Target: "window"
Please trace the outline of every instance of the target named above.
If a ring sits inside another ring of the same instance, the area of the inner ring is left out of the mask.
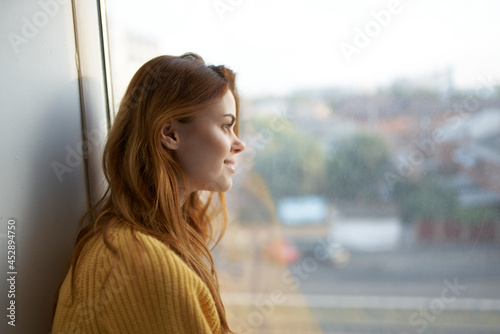
[[[491,1],[358,1],[354,2],[209,0],[199,1],[107,1],[114,100],[117,105],[133,73],[147,60],[161,54],[179,55],[189,51],[199,53],[208,63],[228,65],[237,72],[241,99],[241,138],[248,144],[228,198],[230,224],[221,245],[214,252],[222,285],[222,294],[233,330],[248,333],[494,333],[500,330],[500,67],[500,45],[497,41],[499,4]]]

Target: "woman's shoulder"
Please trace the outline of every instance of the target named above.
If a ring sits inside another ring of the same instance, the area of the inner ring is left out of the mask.
[[[165,280],[166,278],[173,283],[177,281],[184,281],[188,280],[194,283],[198,283],[198,277],[174,251],[167,245],[154,236],[148,234],[134,229],[123,224],[114,224],[106,233],[106,239],[102,234],[94,238],[88,245],[87,258],[102,268],[110,268],[114,266],[120,271],[125,272],[131,275],[138,275],[149,280]]]
[[[217,311],[212,297],[208,288],[196,274],[182,260],[173,250],[153,236],[122,226],[116,225],[107,230],[107,238],[103,238],[103,234],[91,238],[82,251],[75,274],[75,300],[72,304],[71,290],[71,270],[62,286],[59,297],[53,332],[59,334],[64,326],[73,325],[87,333],[96,333],[108,328],[109,332],[146,333],[166,332],[171,333],[199,333],[220,332],[220,326]]]
[[[116,248],[119,253],[124,255],[131,254],[136,254],[137,251],[142,252],[152,252],[173,253],[169,246],[168,246],[157,238],[151,235],[127,225],[118,223],[114,223],[105,234],[107,236],[105,239],[104,234],[100,236],[102,241],[103,242]],[[140,246],[141,250],[136,247]]]

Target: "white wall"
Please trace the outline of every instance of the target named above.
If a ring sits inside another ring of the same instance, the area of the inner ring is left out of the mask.
[[[73,19],[71,0],[0,0],[0,209],[0,249],[1,291],[0,333],[50,333],[53,295],[60,281],[66,273],[69,255],[74,245],[78,221],[87,208],[86,170],[84,162],[73,153],[79,150],[82,139],[82,122]],[[15,299],[8,296],[9,284],[5,278],[9,270],[7,262],[7,226],[9,219],[15,220]],[[15,300],[15,327],[7,325],[9,300]],[[67,172],[58,176],[53,167],[54,163]]]

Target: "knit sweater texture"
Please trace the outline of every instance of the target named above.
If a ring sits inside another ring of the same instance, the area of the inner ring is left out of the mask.
[[[204,282],[172,250],[155,238],[138,232],[134,233],[144,246],[141,252],[134,245],[132,232],[124,227],[113,227],[110,240],[117,247],[120,258],[113,270],[108,274],[114,263],[114,255],[105,245],[102,236],[93,238],[82,250],[75,275],[75,294],[73,300],[71,292],[71,269],[67,274],[60,289],[52,330],[52,334],[67,333],[146,333],[173,333],[177,334],[190,333],[221,333],[221,325],[212,295]],[[139,252],[141,260],[137,261]]]

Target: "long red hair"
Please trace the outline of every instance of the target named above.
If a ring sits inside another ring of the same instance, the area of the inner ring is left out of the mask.
[[[115,223],[125,224],[133,230],[148,234],[165,243],[182,258],[185,262],[207,285],[214,299],[223,330],[230,333],[219,291],[218,280],[210,250],[210,245],[216,245],[225,230],[227,220],[224,193],[193,192],[180,199],[179,187],[187,188],[182,169],[162,145],[160,141],[160,133],[163,125],[171,120],[189,122],[208,105],[218,102],[229,89],[235,97],[237,118],[239,106],[234,73],[224,66],[207,66],[201,57],[191,52],[180,56],[161,56],[148,61],[136,72],[125,93],[112,127],[109,132],[103,155],[103,167],[108,186],[106,193],[87,213],[81,221],[83,227],[78,235],[71,262],[73,276],[72,287],[74,292],[74,279],[80,254],[86,243],[97,235],[102,236],[107,246],[118,258],[117,251],[109,240],[108,231]],[[216,215],[222,223],[216,230],[212,225],[212,220]]]

